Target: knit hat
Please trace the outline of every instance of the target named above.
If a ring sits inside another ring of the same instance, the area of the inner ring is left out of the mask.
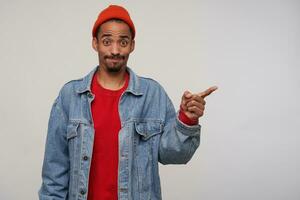
[[[97,31],[100,25],[107,21],[111,19],[119,19],[127,23],[131,30],[133,35],[132,36],[133,40],[135,36],[135,28],[133,23],[127,10],[124,8],[120,6],[116,5],[111,5],[102,11],[100,13],[93,27],[92,34],[93,38],[97,36]]]

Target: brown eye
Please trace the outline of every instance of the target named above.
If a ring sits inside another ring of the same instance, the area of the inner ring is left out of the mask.
[[[108,39],[104,39],[102,42],[104,46],[106,46],[110,45],[111,41]]]
[[[128,45],[128,41],[124,39],[120,41],[120,45],[123,47],[126,47]]]

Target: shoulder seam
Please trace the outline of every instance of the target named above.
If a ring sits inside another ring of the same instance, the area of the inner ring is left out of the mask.
[[[69,81],[68,81],[63,85],[69,84],[67,83],[78,81],[82,81],[83,79],[84,78],[79,78],[77,79],[73,79]]]

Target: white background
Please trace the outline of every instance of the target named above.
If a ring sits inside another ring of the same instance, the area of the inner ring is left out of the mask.
[[[156,79],[163,85],[177,108],[182,94],[186,88],[193,92],[200,92],[213,85],[218,85],[220,89],[206,99],[207,103],[205,116],[200,120],[202,126],[202,139],[200,147],[191,161],[186,165],[160,166],[163,196],[165,200],[287,200],[300,200],[300,172],[300,137],[299,133],[300,115],[300,77],[300,41],[300,0],[272,0],[224,1],[220,0],[150,1],[66,1],[0,0],[0,90],[1,94],[0,113],[0,159],[0,200],[36,199],[41,180],[41,171],[48,119],[51,106],[61,86],[69,80],[82,77],[97,65],[97,55],[91,48],[91,29],[99,11],[113,3],[121,4],[129,10],[137,29],[136,48],[128,64],[138,74]]]

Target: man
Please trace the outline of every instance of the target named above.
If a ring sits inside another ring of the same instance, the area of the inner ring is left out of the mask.
[[[205,103],[204,98],[217,88],[212,87],[202,93],[196,94],[185,92],[182,97],[180,109],[177,115],[172,103],[162,87],[153,80],[137,76],[127,65],[127,61],[135,45],[135,27],[127,11],[123,7],[111,5],[100,13],[94,25],[92,33],[93,37],[92,46],[98,53],[99,65],[83,78],[66,83],[61,90],[53,105],[50,116],[42,174],[43,181],[39,194],[40,200],[76,199],[101,200],[149,199],[153,200],[161,199],[161,192],[158,168],[158,162],[165,164],[185,164],[191,159],[200,142],[200,126],[197,119],[203,115]]]

